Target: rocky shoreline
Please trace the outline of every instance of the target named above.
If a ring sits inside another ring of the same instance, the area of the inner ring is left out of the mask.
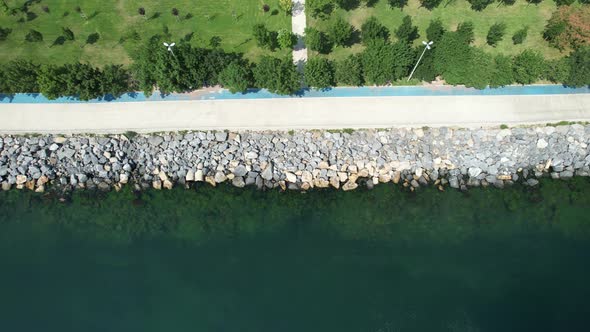
[[[0,136],[0,182],[2,190],[27,189],[43,193],[49,186],[64,190],[81,189],[118,190],[129,182],[137,189],[170,189],[175,186],[190,187],[201,183],[214,186],[226,182],[236,187],[280,188],[284,190],[309,190],[313,188],[332,188],[348,191],[363,185],[370,188],[380,183],[396,183],[413,190],[424,186],[449,187],[465,190],[469,187],[484,186],[502,187],[518,182],[533,186],[538,184],[538,178],[545,176],[560,179],[590,175],[590,125],[571,125],[502,129],[484,129],[476,130],[443,128],[368,130],[335,132],[319,131],[271,132],[196,132],[143,135],[134,134],[102,136],[77,135],[69,136],[44,135],[40,136]]]

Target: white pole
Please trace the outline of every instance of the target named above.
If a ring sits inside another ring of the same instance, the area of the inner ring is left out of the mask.
[[[422,58],[425,53],[427,49],[429,49],[432,42],[427,43],[423,42],[424,45],[425,43],[425,47],[419,59],[410,74],[407,80],[408,81],[412,78],[413,74],[415,71]]]

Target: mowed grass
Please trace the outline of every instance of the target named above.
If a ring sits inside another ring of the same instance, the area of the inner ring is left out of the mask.
[[[439,7],[431,11],[421,7],[419,0],[409,0],[408,5],[401,10],[397,8],[390,8],[386,0],[378,0],[374,7],[363,7],[350,11],[336,9],[327,20],[314,19],[308,14],[308,25],[326,31],[336,17],[343,17],[359,30],[368,17],[374,16],[390,30],[391,39],[395,41],[395,31],[401,23],[404,16],[410,15],[414,25],[418,26],[420,38],[415,42],[417,46],[422,40],[426,40],[426,29],[432,19],[440,18],[447,30],[455,30],[458,24],[465,21],[472,21],[474,25],[475,40],[474,44],[481,47],[486,51],[492,54],[498,54],[515,55],[526,49],[534,49],[539,51],[547,58],[557,58],[565,55],[558,50],[549,46],[547,42],[543,40],[542,33],[547,22],[556,8],[554,1],[550,0],[545,0],[538,5],[532,5],[523,0],[517,0],[513,6],[500,5],[495,2],[480,12],[472,10],[469,3],[465,0],[444,0]],[[491,25],[500,22],[506,23],[506,32],[503,39],[494,48],[486,44],[486,36]],[[328,57],[334,59],[341,59],[349,54],[362,51],[363,46],[357,43],[350,47],[335,47],[333,51]],[[524,43],[519,45],[513,45],[512,38],[514,32],[528,26],[528,35]]]
[[[132,61],[131,56],[137,47],[156,34],[163,35],[166,26],[170,35],[170,41],[179,42],[185,38],[194,46],[207,47],[212,36],[221,37],[220,47],[227,51],[244,53],[246,57],[254,61],[264,54],[287,55],[288,51],[281,50],[272,52],[258,48],[252,37],[252,26],[257,23],[265,23],[270,30],[291,29],[291,18],[279,10],[278,0],[186,0],[182,1],[160,0],[146,0],[142,1],[128,0],[43,0],[39,3],[32,5],[29,11],[38,16],[30,21],[22,14],[16,16],[0,13],[0,27],[13,29],[6,41],[0,41],[0,64],[15,59],[30,59],[38,62],[59,64],[78,61],[87,62],[98,66],[106,64],[128,64]],[[62,27],[68,27],[75,33],[76,41],[67,41],[62,45],[51,46],[55,40],[62,35]],[[42,33],[44,41],[36,43],[26,42],[25,37],[31,28]],[[99,33],[100,38],[94,45],[85,45],[86,38],[92,33]],[[141,39],[137,41],[129,40],[121,43],[121,37],[130,36],[135,31]],[[14,7],[25,1],[7,0],[9,7]],[[145,8],[147,20],[138,14],[138,7]],[[75,11],[76,6],[80,6],[87,19]],[[265,13],[262,8],[264,3],[270,5],[271,10]],[[179,12],[178,18],[171,14],[172,8],[177,8]],[[43,6],[49,7],[49,14],[42,10]],[[24,17],[24,22],[17,21]]]

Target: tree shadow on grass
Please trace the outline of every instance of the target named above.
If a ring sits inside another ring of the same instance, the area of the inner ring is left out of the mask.
[[[156,19],[160,17],[161,15],[161,13],[159,12],[155,12],[150,18],[149,16],[150,21],[152,19]]]
[[[54,41],[50,47],[50,48],[54,46],[60,46],[64,44],[66,40],[67,39],[63,36],[58,36],[60,37],[57,37],[55,41]]]
[[[99,14],[101,13],[97,11],[94,11],[94,12],[86,18],[89,20],[90,20],[94,18]]]

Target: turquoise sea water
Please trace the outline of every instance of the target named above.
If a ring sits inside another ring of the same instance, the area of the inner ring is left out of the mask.
[[[569,181],[543,181],[540,188],[474,189],[465,194],[452,190],[442,193],[430,189],[411,194],[397,187],[380,185],[371,191],[360,190],[353,192],[318,191],[307,193],[240,190],[225,187],[134,193],[128,190],[106,194],[77,192],[62,203],[56,196],[16,191],[0,193],[0,329],[9,331],[586,331],[590,320],[590,183],[586,178]]]

